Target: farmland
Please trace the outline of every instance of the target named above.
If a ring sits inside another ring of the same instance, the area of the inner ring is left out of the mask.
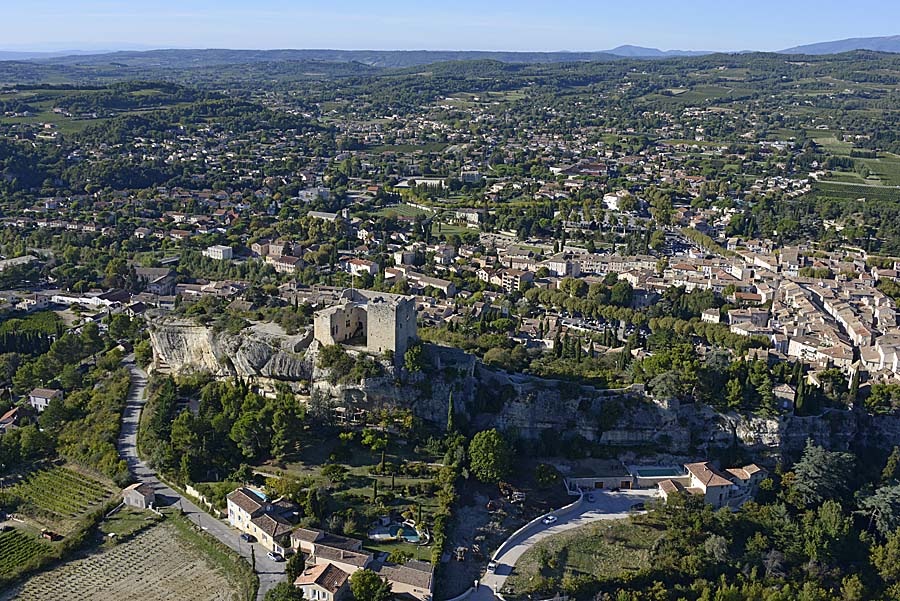
[[[5,577],[22,568],[46,553],[49,549],[49,545],[18,529],[14,529],[0,534],[0,577]]]
[[[31,474],[10,491],[13,496],[21,500],[20,511],[37,519],[48,518],[55,525],[71,526],[72,521],[77,520],[88,512],[98,507],[114,493],[110,487],[95,479],[66,468],[55,466],[51,468],[40,470]]]
[[[873,201],[894,201],[900,198],[900,189],[892,187],[824,181],[814,183],[813,192],[817,197],[836,198],[855,200],[862,198]]]
[[[108,550],[62,564],[47,572],[38,575],[0,597],[0,601],[25,598],[37,601],[60,599],[60,591],[66,591],[66,598],[101,601],[110,601],[139,596],[147,601],[168,599],[217,600],[246,598],[246,593],[233,575],[212,561],[172,522],[155,526]]]

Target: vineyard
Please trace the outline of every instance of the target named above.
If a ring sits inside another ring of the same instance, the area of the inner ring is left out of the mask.
[[[15,570],[48,551],[49,545],[39,541],[33,537],[18,530],[14,529],[0,534],[0,576],[7,576]]]
[[[162,601],[170,599],[186,599],[202,601],[238,600],[246,596],[239,583],[226,576],[225,572],[194,546],[185,540],[174,526],[163,522],[108,550],[60,565],[49,571],[36,575],[15,589],[0,593],[0,601],[11,601],[15,599],[28,599],[32,601],[57,601],[64,590],[66,598],[96,601],[119,601],[124,598],[140,598],[144,601]]]
[[[27,478],[15,486],[11,491],[15,496],[32,505],[39,510],[66,519],[76,518],[99,505],[113,494],[113,490],[101,482],[71,470],[57,466],[30,474]]]

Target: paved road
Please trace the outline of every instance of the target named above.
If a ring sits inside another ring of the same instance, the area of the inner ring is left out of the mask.
[[[232,528],[225,522],[214,517],[202,510],[188,499],[158,480],[154,471],[138,458],[136,444],[136,438],[140,416],[145,400],[145,391],[147,383],[147,374],[133,363],[133,355],[125,358],[125,366],[129,369],[131,376],[131,383],[122,420],[122,426],[118,443],[119,453],[128,462],[130,470],[139,481],[147,483],[154,487],[157,497],[157,506],[179,506],[189,519],[215,538],[250,561],[251,553],[250,548],[255,546],[256,569],[260,582],[258,600],[262,600],[266,592],[284,579],[284,564],[271,561],[266,555],[266,549],[258,544],[251,544],[241,540],[238,531]]]
[[[494,593],[501,591],[519,558],[533,545],[544,538],[601,520],[626,519],[629,515],[629,510],[635,503],[642,502],[646,503],[657,495],[656,489],[648,490],[631,490],[618,492],[594,491],[595,502],[584,501],[577,512],[562,518],[550,525],[540,524],[516,536],[522,540],[495,559],[497,566],[493,573],[487,572],[481,582],[479,588],[468,598],[477,601],[485,601],[499,599]]]

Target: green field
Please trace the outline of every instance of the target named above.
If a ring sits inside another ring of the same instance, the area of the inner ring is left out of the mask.
[[[377,211],[375,215],[382,215],[386,216],[391,215],[397,216],[412,217],[419,215],[429,215],[429,213],[422,209],[406,204],[400,204],[395,206],[385,207]]]
[[[816,144],[820,146],[829,153],[836,156],[849,156],[853,147],[852,143],[838,140],[835,135],[827,131],[817,130],[807,130],[807,134],[811,137]]]
[[[50,550],[50,545],[18,529],[14,529],[0,534],[0,578],[9,576],[44,554]]]
[[[38,513],[38,517],[48,517],[65,521],[77,519],[92,509],[97,507],[112,496],[114,492],[112,488],[95,479],[66,468],[56,466],[32,473],[10,490],[11,494],[23,501],[21,509],[26,514]]]
[[[701,104],[716,100],[744,98],[753,94],[753,90],[737,87],[710,85],[698,85],[689,89],[677,88],[666,90],[667,94],[655,92],[642,97],[641,99],[650,101],[675,102],[682,104]]]
[[[818,181],[813,186],[813,191],[817,196],[824,197],[854,200],[864,198],[868,200],[889,201],[895,201],[900,200],[900,188],[869,185],[862,185],[846,184],[839,182]]]
[[[25,117],[16,117],[0,115],[0,124],[13,125],[28,125],[51,124],[55,127],[47,129],[46,133],[58,132],[64,136],[78,133],[90,126],[105,123],[110,119],[112,114],[119,115],[137,114],[151,110],[189,106],[190,102],[174,102],[164,93],[153,87],[128,91],[131,97],[150,98],[157,99],[159,104],[132,110],[98,111],[104,115],[98,118],[84,118],[74,113],[72,117],[53,112],[54,108],[58,106],[59,100],[71,96],[83,97],[108,93],[107,89],[80,88],[25,90],[14,93],[0,94],[0,101],[23,101],[34,109]]]
[[[889,153],[879,153],[879,158],[873,159],[854,159],[858,162],[861,162],[866,165],[872,174],[878,178],[883,185],[892,186],[896,186],[900,185],[900,157]]]
[[[616,521],[601,521],[567,531],[543,540],[532,547],[518,560],[507,583],[517,597],[544,592],[542,588],[549,579],[560,579],[567,574],[586,574],[601,580],[618,577],[650,567],[650,551],[653,545],[662,535],[663,531],[641,521],[620,520]]]
[[[435,236],[451,236],[455,234],[461,236],[467,233],[477,232],[477,229],[467,227],[463,225],[445,223],[436,221],[436,222],[432,224],[432,234]]]

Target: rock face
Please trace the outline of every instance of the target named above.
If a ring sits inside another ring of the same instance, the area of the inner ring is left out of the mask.
[[[237,333],[215,332],[208,327],[187,321],[168,321],[149,329],[154,355],[151,371],[169,371],[175,374],[183,374],[193,372],[208,372],[220,377],[237,376],[247,379],[260,379],[266,382],[280,381],[294,383],[309,379],[312,368],[306,359],[305,352],[310,343],[311,333],[307,332],[297,336],[288,336],[270,324],[262,324],[249,327]]]
[[[738,445],[768,455],[798,454],[808,438],[831,449],[846,449],[856,444],[889,447],[900,441],[900,418],[867,415],[860,411],[829,411],[817,417],[783,416],[777,419],[718,413],[706,405],[650,402],[639,387],[620,390],[604,390],[519,374],[507,374],[487,368],[474,357],[456,349],[425,345],[429,374],[405,372],[382,360],[383,376],[352,384],[331,384],[330,373],[317,367],[318,346],[309,332],[289,337],[273,324],[256,324],[237,333],[219,332],[193,322],[169,320],[150,328],[154,357],[152,371],[180,374],[202,371],[221,377],[236,376],[272,391],[277,383],[289,384],[294,390],[330,397],[336,404],[366,409],[407,408],[417,416],[440,427],[446,424],[451,395],[456,417],[478,429],[495,427],[525,439],[582,439],[620,447],[654,447],[666,452],[702,456],[711,448]]]

